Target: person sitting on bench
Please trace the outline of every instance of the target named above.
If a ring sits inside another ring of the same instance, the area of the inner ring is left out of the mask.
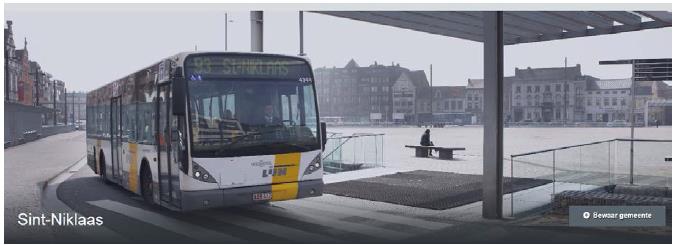
[[[426,129],[423,135],[422,134],[420,145],[423,146],[432,146],[434,145],[432,141],[430,139],[430,130],[428,129]],[[432,156],[432,151],[433,150],[429,149],[429,156]]]

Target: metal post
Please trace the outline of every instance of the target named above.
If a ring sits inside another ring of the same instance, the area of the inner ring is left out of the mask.
[[[228,14],[226,11],[225,16],[225,43],[224,41],[225,47],[225,51],[229,50],[228,49]]]
[[[514,194],[515,190],[513,187],[514,178],[513,173],[513,156],[511,156],[510,161],[510,177],[511,177],[509,181],[510,185],[510,189],[511,205],[511,217],[515,216],[514,215]]]
[[[582,174],[582,147],[579,147],[579,169],[578,173]],[[579,183],[579,191],[581,191],[581,183]]]
[[[299,11],[299,52],[299,56],[303,56],[307,55],[304,53],[304,13],[303,11]]]
[[[649,102],[651,101],[645,101],[644,110],[644,120],[645,124],[644,127],[649,127],[649,116],[648,112],[649,108]]]
[[[431,124],[432,124],[431,126],[432,128],[434,123],[433,110],[433,100],[434,96],[433,85],[433,67],[431,63],[430,65],[430,89],[431,93],[430,100],[430,106]]]
[[[564,70],[564,86],[563,84],[564,97],[563,120],[563,127],[567,126],[566,125],[567,117],[567,100],[568,102],[567,93],[568,84],[567,81],[567,57],[565,57],[564,65],[565,63]]]
[[[64,125],[68,126],[68,116],[67,99],[67,91],[64,87]]]
[[[263,52],[263,11],[250,11],[251,31],[251,52]]]
[[[611,178],[612,180],[611,173],[611,141],[608,141],[608,162],[607,160],[608,166],[608,185],[611,185]]]
[[[556,175],[555,158],[555,150],[552,152],[553,156],[552,166],[553,170],[552,179],[552,185],[553,194],[551,198],[555,198],[554,197],[556,193],[555,189],[556,181]]]
[[[57,122],[56,99],[56,80],[53,80],[53,109],[53,125],[56,126]]]
[[[502,110],[503,86],[503,61],[504,57],[503,48],[503,11],[483,11],[484,43],[483,42],[484,67],[484,101],[483,166],[483,199],[482,214],[484,218],[493,219],[497,219],[502,218],[503,200],[503,118]]]
[[[630,185],[634,185],[634,132],[635,116],[634,112],[635,108],[635,78],[634,80],[635,74],[635,62],[633,59],[631,62],[632,64],[631,69],[632,67],[631,84],[631,108],[630,112],[631,124],[631,130],[630,153],[630,166],[629,181]]]

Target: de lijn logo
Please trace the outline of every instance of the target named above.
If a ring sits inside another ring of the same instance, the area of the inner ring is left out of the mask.
[[[262,177],[275,176],[285,176],[287,173],[287,167],[285,166],[278,166],[276,167],[271,167],[269,168],[270,169],[262,170]]]

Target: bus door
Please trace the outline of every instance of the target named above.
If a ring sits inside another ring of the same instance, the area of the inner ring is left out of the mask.
[[[120,168],[122,159],[120,151],[122,148],[121,135],[122,137],[121,122],[121,100],[120,96],[115,98],[112,98],[111,103],[111,149],[112,169],[113,177],[116,181],[120,181],[121,173],[120,175],[121,170]]]
[[[170,84],[164,84],[159,86],[158,101],[158,133],[158,154],[159,164],[158,168],[159,178],[159,191],[161,200],[178,207],[180,206],[179,172],[175,158],[172,149],[173,138],[177,138],[176,132],[177,122],[176,116],[173,116],[171,110],[171,89]]]

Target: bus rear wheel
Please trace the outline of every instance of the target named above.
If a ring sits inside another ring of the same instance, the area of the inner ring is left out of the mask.
[[[100,178],[103,183],[107,185],[111,184],[111,182],[107,179],[106,174],[106,169],[105,158],[102,152],[100,154],[99,164],[101,165],[99,166],[100,172]]]
[[[149,204],[153,204],[153,196],[154,192],[153,188],[151,171],[148,169],[147,165],[143,165],[141,173],[141,193],[143,198],[145,202]]]

